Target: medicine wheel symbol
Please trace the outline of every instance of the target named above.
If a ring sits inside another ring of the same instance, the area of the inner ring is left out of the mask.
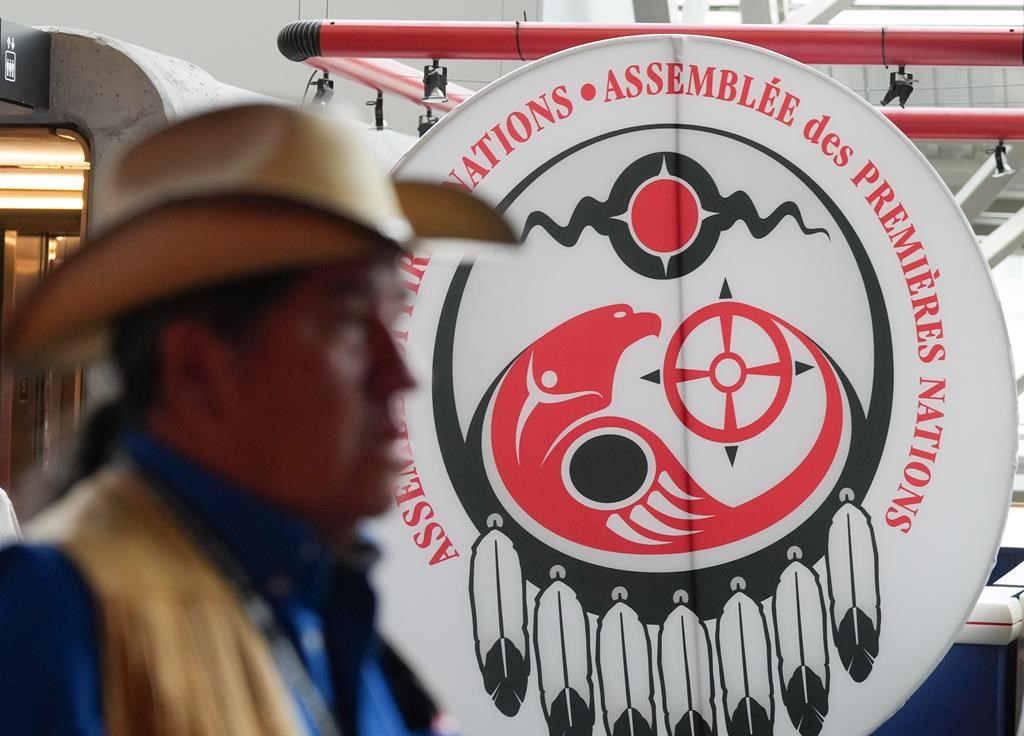
[[[664,360],[662,379],[668,402],[679,420],[690,430],[710,441],[732,444],[753,438],[769,427],[779,416],[790,394],[794,372],[794,364],[789,346],[775,318],[768,312],[746,304],[730,301],[720,301],[702,308],[683,321],[670,340]],[[714,425],[698,419],[688,407],[683,395],[683,384],[697,381],[709,381],[714,389],[724,395],[724,415],[720,423]],[[695,330],[709,321],[718,321],[722,346],[707,367],[694,368],[681,365],[688,340]],[[734,344],[734,328],[738,318],[750,322],[769,339],[777,359],[770,362],[750,365]],[[752,421],[741,423],[737,416],[737,400],[742,401],[748,376],[766,376],[776,379],[777,385],[768,407]]]

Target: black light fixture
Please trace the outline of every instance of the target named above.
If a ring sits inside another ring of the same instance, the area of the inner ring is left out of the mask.
[[[996,170],[992,175],[993,178],[999,178],[1012,175],[1016,173],[1014,169],[1010,167],[1006,159],[1006,155],[1009,150],[1003,141],[999,141],[994,148],[985,150],[987,154],[994,154],[995,160]]]
[[[439,66],[439,59],[433,59],[432,64],[424,67],[423,83],[424,87],[423,101],[434,102],[446,102],[448,99],[446,94],[447,78],[447,67]]]
[[[370,129],[382,130],[389,129],[383,115],[383,94],[381,90],[377,90],[376,98],[365,103],[365,105],[374,107],[374,123]]]
[[[888,90],[881,101],[881,105],[885,106],[894,99],[898,99],[901,108],[905,106],[908,99],[913,91],[913,86],[917,81],[912,73],[907,73],[905,65],[898,65],[898,71],[890,72],[890,78]]]
[[[424,135],[438,122],[440,118],[433,115],[431,108],[427,107],[424,114],[419,116],[418,133],[421,138]]]
[[[322,77],[311,84],[317,89],[310,104],[324,106],[328,105],[333,98],[334,94],[334,82],[329,78],[329,74],[325,70]]]

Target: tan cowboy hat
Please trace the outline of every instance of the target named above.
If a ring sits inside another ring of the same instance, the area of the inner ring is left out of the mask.
[[[107,208],[100,231],[44,281],[15,316],[6,344],[15,359],[48,364],[81,362],[103,351],[110,321],[141,306],[195,288],[267,272],[365,260],[387,251],[410,248],[418,238],[462,238],[495,242],[514,242],[510,228],[495,212],[474,197],[450,188],[428,183],[394,183],[388,180],[358,125],[303,108],[269,103],[215,110],[171,125],[128,150],[100,183]]]

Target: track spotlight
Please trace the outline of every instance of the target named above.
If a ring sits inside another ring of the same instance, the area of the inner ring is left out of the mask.
[[[374,107],[374,123],[370,129],[382,130],[389,129],[389,127],[384,119],[383,112],[383,92],[377,89],[376,99],[365,102],[366,105]]]
[[[440,118],[434,116],[432,110],[428,107],[426,109],[425,114],[419,116],[418,133],[420,137],[421,137],[437,123]]]
[[[446,102],[448,99],[446,94],[447,78],[447,67],[439,66],[439,59],[433,59],[432,64],[424,67],[424,73],[423,78],[424,90],[423,101],[436,102]]]
[[[311,104],[316,105],[324,106],[328,105],[333,98],[334,94],[334,82],[329,77],[328,73],[324,72],[322,77],[316,80],[313,85],[317,88]]]
[[[993,178],[999,178],[1009,176],[1015,173],[1015,169],[1011,168],[1006,160],[1006,155],[1009,149],[1006,146],[1003,141],[999,141],[995,148],[986,150],[986,154],[994,154],[995,159],[996,171],[992,174]]]
[[[913,91],[913,86],[917,81],[912,73],[906,72],[905,65],[899,65],[897,72],[890,72],[890,80],[888,89],[885,95],[881,101],[881,105],[885,106],[894,99],[898,99],[900,106],[905,107],[907,101]]]

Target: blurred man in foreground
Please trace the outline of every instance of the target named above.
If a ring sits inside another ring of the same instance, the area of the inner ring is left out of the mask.
[[[411,679],[381,647],[373,631],[374,601],[365,576],[370,553],[354,534],[357,521],[388,508],[397,462],[391,402],[412,381],[390,337],[389,321],[398,309],[395,261],[416,235],[510,240],[505,223],[474,199],[433,185],[390,185],[365,152],[366,144],[352,129],[293,107],[254,106],[213,112],[175,125],[137,145],[117,165],[110,186],[118,211],[109,227],[54,273],[17,317],[8,348],[24,359],[49,364],[86,359],[103,343],[121,376],[121,399],[102,411],[84,442],[82,477],[61,501],[30,525],[26,535],[35,542],[0,552],[0,733],[177,736],[331,734],[400,735],[429,726],[428,702],[410,692]]]

